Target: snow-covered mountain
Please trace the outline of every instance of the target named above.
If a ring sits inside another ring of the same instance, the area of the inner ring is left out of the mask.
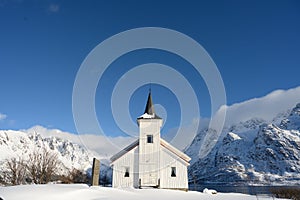
[[[273,120],[269,121],[262,119],[256,118],[224,127],[223,131],[217,143],[207,156],[203,158],[199,158],[199,151],[206,134],[214,135],[216,130],[204,128],[198,133],[190,146],[184,151],[192,158],[189,170],[189,178],[191,182],[226,182],[227,184],[242,183],[277,183],[296,182],[300,184],[300,103],[294,108],[276,115]],[[91,172],[92,159],[96,156],[81,146],[66,139],[50,136],[43,136],[38,133],[34,133],[25,131],[0,130],[0,171],[4,171],[6,160],[14,157],[28,159],[30,153],[40,149],[45,148],[58,155],[59,160],[64,164],[59,173],[64,174],[73,169],[77,169],[89,173]],[[111,181],[111,169],[107,166],[109,163],[102,160],[100,174],[101,180]]]
[[[59,170],[56,173],[60,175],[66,175],[74,169],[90,174],[91,170],[93,157],[95,156],[95,152],[92,153],[88,151],[80,145],[67,140],[56,137],[42,137],[39,133],[30,134],[26,132],[21,131],[5,130],[0,130],[0,171],[3,172],[5,171],[7,167],[5,163],[9,160],[13,158],[21,159],[25,161],[29,159],[29,155],[35,152],[45,149],[50,152],[57,156],[57,157],[60,162]],[[101,169],[100,173],[102,177],[111,176],[109,169],[107,166],[107,161],[103,161],[105,162],[101,162]],[[99,155],[97,158],[99,159]]]
[[[300,184],[300,103],[290,111],[288,116],[286,112],[278,114],[270,124],[265,121],[260,119],[254,119],[243,122],[224,128],[220,139],[208,155],[203,158],[198,158],[199,147],[206,133],[213,130],[202,130],[197,136],[191,145],[185,152],[192,157],[192,162],[189,171],[190,181],[205,182],[214,182],[241,183],[245,182],[250,183],[272,183],[283,184],[287,182],[296,182]]]
[[[282,129],[291,130],[300,130],[300,103],[298,104],[297,104],[295,108],[293,108],[289,116],[283,120],[281,122],[280,126]]]
[[[14,157],[18,158],[19,157],[26,159],[28,158],[29,154],[35,151],[40,151],[41,148],[44,148],[56,154],[57,154],[59,160],[64,164],[67,169],[71,169],[74,168],[80,170],[85,170],[91,167],[91,160],[89,155],[85,149],[80,146],[69,141],[54,137],[46,138],[42,138],[40,134],[29,135],[26,133],[19,131],[15,131],[9,130],[7,131],[0,131],[0,149],[1,153],[0,158],[0,163],[4,163],[6,159]]]

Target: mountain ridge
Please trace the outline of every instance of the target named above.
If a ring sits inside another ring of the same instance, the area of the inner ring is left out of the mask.
[[[88,176],[91,176],[92,161],[95,156],[98,160],[102,157],[94,154],[96,152],[90,152],[80,145],[72,142],[68,140],[57,137],[52,136],[48,137],[43,137],[37,133],[30,134],[26,132],[21,131],[7,130],[0,130],[0,172],[3,173],[7,171],[7,167],[6,163],[14,159],[21,160],[26,162],[29,161],[31,155],[36,152],[41,152],[45,149],[54,155],[56,155],[59,162],[57,171],[56,172],[57,175],[61,175],[68,176],[73,170],[77,170],[84,173]],[[104,179],[109,182],[109,178],[111,175],[111,171],[107,165],[108,161],[104,160],[101,160],[101,167],[100,176]],[[5,178],[0,176],[0,178],[5,179]]]
[[[300,123],[300,104],[297,104],[290,112],[288,116],[286,114],[278,115],[269,123],[263,120],[254,118],[245,122],[241,122],[230,127],[225,127],[218,142],[207,156],[203,158],[199,158],[195,153],[195,148],[201,141],[207,131],[203,131],[198,134],[190,147],[185,152],[193,158],[189,171],[190,182],[226,182],[229,184],[239,184],[244,183],[251,184],[276,184],[295,183],[300,184],[300,135],[299,131]],[[271,123],[276,121],[277,124]]]
[[[215,183],[225,182],[228,184],[283,184],[289,183],[300,184],[300,103],[293,108],[278,114],[269,122],[263,119],[258,118],[254,118],[225,127],[218,141],[205,158],[199,158],[199,152],[206,134],[214,134],[214,130],[206,128],[200,130],[189,147],[184,151],[192,158],[189,170],[189,181],[200,183],[206,182]],[[84,171],[89,174],[91,173],[92,160],[95,154],[88,151],[82,146],[68,140],[53,136],[46,137],[36,132],[32,133],[24,131],[0,130],[0,171],[4,171],[4,166],[5,160],[15,157],[19,157],[28,158],[29,154],[38,148],[44,147],[57,154],[59,159],[63,162],[65,169],[60,172],[66,174],[68,170],[76,169]],[[111,171],[108,160],[101,160],[101,168],[100,173],[101,177],[111,181]],[[99,158],[102,156],[95,155]]]

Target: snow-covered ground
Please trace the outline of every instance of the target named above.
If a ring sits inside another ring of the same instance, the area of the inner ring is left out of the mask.
[[[139,199],[148,200],[158,199],[187,200],[240,200],[273,199],[272,197],[260,196],[259,197],[242,194],[234,193],[221,193],[213,194],[191,191],[188,192],[180,191],[157,189],[134,189],[130,188],[124,189],[119,189],[104,187],[90,187],[84,184],[71,184],[67,185],[61,184],[48,184],[46,185],[27,185],[4,187],[0,187],[0,197],[4,200],[42,200],[98,200],[104,199],[115,200],[136,200],[141,200]]]

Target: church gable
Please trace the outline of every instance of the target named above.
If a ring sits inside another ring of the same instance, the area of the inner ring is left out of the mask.
[[[173,146],[164,140],[162,139],[160,139],[160,143],[162,147],[166,148],[170,153],[174,154],[174,156],[179,158],[185,163],[186,163],[187,166],[189,166],[189,162],[191,159],[191,158]]]
[[[113,168],[113,187],[139,187],[139,171],[138,166],[139,168],[138,161],[138,155],[139,150],[138,145],[136,145],[120,157],[115,160],[112,164]]]
[[[111,162],[111,165],[118,159],[120,158],[129,152],[134,148],[138,146],[139,144],[139,140],[137,140],[135,141],[116,154],[110,158]]]

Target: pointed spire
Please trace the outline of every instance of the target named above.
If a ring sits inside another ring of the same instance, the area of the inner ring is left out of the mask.
[[[138,119],[162,119],[157,115],[155,113],[155,111],[154,106],[152,100],[151,89],[150,87],[149,92],[147,102],[145,109],[144,114],[139,117]]]
[[[147,103],[145,109],[144,114],[146,113],[150,115],[154,115],[155,113],[154,107],[152,102],[151,89],[152,88],[150,88],[148,96]]]

